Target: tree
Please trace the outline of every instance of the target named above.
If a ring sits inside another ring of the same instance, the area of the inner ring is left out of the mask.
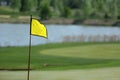
[[[117,0],[113,0],[112,3],[113,4],[112,8],[112,12],[113,18],[117,18],[118,14],[118,4],[117,6],[118,1]]]
[[[65,5],[69,6],[71,9],[76,9],[81,8],[82,4],[84,0],[64,0]],[[88,1],[90,0],[86,0]]]
[[[15,9],[19,9],[21,5],[20,2],[22,0],[11,0],[11,8]]]
[[[37,7],[36,10],[38,10],[38,12],[41,6],[41,1],[43,0],[37,0],[36,7]]]
[[[67,18],[71,16],[71,9],[69,7],[65,6],[63,11],[61,15],[63,17]]]
[[[82,10],[84,15],[83,15],[85,19],[90,17],[90,16],[93,11],[92,6],[91,2],[92,4],[92,0],[85,0],[83,4],[85,4],[81,7],[84,8]]]
[[[52,15],[50,8],[49,4],[50,6],[50,2],[47,2],[44,0],[42,1],[41,2],[38,9],[39,11],[39,15],[43,21],[44,20],[49,19]]]
[[[59,8],[60,2],[62,2],[62,0],[60,1],[58,0],[50,0],[50,5],[49,5],[51,9],[51,10],[53,13],[52,12],[52,17],[54,17],[55,18],[60,16],[60,12]]]
[[[30,0],[21,0],[21,3],[20,12],[25,12],[30,11],[31,7],[30,2]]]

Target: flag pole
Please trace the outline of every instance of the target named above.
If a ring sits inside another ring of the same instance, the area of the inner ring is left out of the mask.
[[[31,25],[32,19],[32,15],[30,15],[30,30],[29,39],[29,43],[28,56],[28,67],[27,71],[28,69],[27,80],[29,80],[30,76],[29,78],[30,74],[30,68],[31,56]]]

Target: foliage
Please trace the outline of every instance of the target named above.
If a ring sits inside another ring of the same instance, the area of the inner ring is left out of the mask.
[[[20,12],[25,12],[30,11],[31,7],[30,2],[30,0],[21,0],[21,3]]]
[[[20,2],[20,0],[11,0],[11,6],[13,9],[17,9],[15,8],[19,9],[21,5]]]
[[[14,9],[16,9],[16,8],[21,12],[23,13],[30,12],[32,13],[33,12],[38,14],[36,15],[41,17],[41,19],[45,19],[53,17],[63,17],[67,18],[71,17],[72,18],[76,18],[77,15],[77,18],[86,19],[91,18],[106,19],[110,18],[108,19],[118,19],[120,16],[120,7],[119,3],[120,5],[120,0],[9,0],[11,4],[10,7]],[[0,0],[0,2],[3,1],[7,1],[8,3],[8,0]],[[80,17],[81,16],[83,17]]]
[[[64,7],[63,12],[62,10],[62,15],[61,16],[66,18],[70,17],[71,13],[71,9],[68,7]]]
[[[40,5],[38,11],[39,9],[39,15],[42,20],[45,20],[50,18],[51,16],[51,11],[49,5],[50,3],[43,0],[44,1],[41,1]]]

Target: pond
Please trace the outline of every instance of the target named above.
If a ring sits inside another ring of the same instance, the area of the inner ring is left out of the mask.
[[[75,42],[79,41],[83,42],[94,41],[120,41],[120,27],[110,27],[98,26],[100,27],[92,26],[75,25],[46,25],[48,32],[48,39],[45,39],[41,37],[33,36],[32,37],[32,45],[44,44],[49,43],[68,42]],[[29,43],[29,31],[30,25],[28,24],[0,24],[0,46],[4,47],[7,46],[27,46]]]

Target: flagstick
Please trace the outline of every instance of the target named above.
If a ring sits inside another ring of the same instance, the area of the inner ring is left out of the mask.
[[[30,70],[30,63],[31,59],[30,61],[31,55],[31,24],[32,16],[31,14],[30,23],[30,32],[29,41],[29,45],[28,58],[28,71],[27,80],[29,80]]]
[[[27,80],[29,80],[30,68],[30,60],[31,56],[30,58],[31,52],[31,35],[30,35],[29,48],[28,61],[28,73]]]

